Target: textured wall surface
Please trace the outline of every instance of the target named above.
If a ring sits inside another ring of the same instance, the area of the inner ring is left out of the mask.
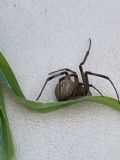
[[[0,49],[10,64],[14,72],[25,95],[28,99],[35,100],[47,77],[48,72],[65,67],[73,69],[80,75],[78,66],[84,56],[89,44],[88,38],[91,37],[92,41],[92,46],[90,54],[84,68],[85,70],[89,70],[97,73],[101,73],[109,76],[117,87],[120,95],[120,0],[113,0],[46,0],[14,0],[10,1],[6,0],[0,0]],[[5,97],[8,116],[13,134],[16,147],[16,159],[19,160],[98,160],[120,160],[120,112],[108,107],[102,105],[84,102],[76,105],[46,114],[36,113],[31,111],[20,105],[8,91],[5,91]],[[114,97],[116,97],[113,89],[109,82],[106,80],[94,77],[90,77],[90,81],[101,90],[102,94]],[[40,100],[43,101],[51,101],[55,100],[54,89],[57,79],[55,79],[48,84]],[[92,91],[94,95],[98,95],[93,89]]]

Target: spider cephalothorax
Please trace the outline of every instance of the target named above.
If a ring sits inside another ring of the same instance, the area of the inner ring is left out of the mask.
[[[87,57],[88,57],[91,46],[91,40],[89,37],[89,42],[90,42],[88,50],[85,55],[84,59],[83,60],[80,64],[79,67],[82,79],[82,82],[79,82],[79,80],[78,76],[76,72],[71,70],[72,69],[65,68],[58,70],[55,71],[48,74],[53,76],[48,77],[37,99],[35,100],[38,100],[42,93],[48,81],[52,80],[54,78],[58,77],[62,75],[64,75],[63,77],[59,78],[59,81],[57,85],[56,84],[55,93],[56,97],[58,101],[66,100],[70,99],[74,99],[81,96],[85,96],[92,95],[90,91],[90,87],[94,88],[95,90],[101,94],[101,96],[103,96],[101,92],[94,86],[91,84],[89,84],[88,75],[91,75],[107,79],[112,85],[115,91],[119,102],[119,96],[117,91],[113,83],[109,77],[104,75],[99,74],[87,71],[85,73],[83,70],[83,65],[86,61]],[[73,76],[74,80],[72,80],[72,78]]]

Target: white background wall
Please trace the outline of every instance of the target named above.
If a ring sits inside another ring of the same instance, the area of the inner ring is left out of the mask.
[[[46,78],[48,73],[54,70],[66,67],[76,70],[80,76],[78,65],[83,58],[88,47],[88,38],[91,37],[92,41],[92,46],[89,58],[83,69],[107,75],[111,78],[118,89],[120,95],[120,0],[60,0],[14,0],[10,1],[6,0],[0,0],[0,49],[10,64],[26,97],[31,100],[35,100]],[[16,159],[19,160],[98,160],[120,160],[120,112],[105,106],[86,102],[46,114],[37,113],[27,109],[18,103],[7,90],[5,93],[6,106],[16,147]],[[109,83],[105,80],[98,78],[90,77],[90,81],[101,90],[104,95],[115,97],[114,91]],[[40,100],[41,101],[51,101],[55,100],[54,89],[57,79],[49,83]],[[93,91],[94,95],[98,95],[97,93]]]

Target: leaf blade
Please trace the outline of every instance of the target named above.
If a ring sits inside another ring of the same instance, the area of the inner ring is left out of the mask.
[[[0,84],[0,159],[3,160],[12,160],[13,156],[14,158],[15,153],[14,144],[13,145],[13,140],[11,132],[9,125],[9,124],[6,113],[5,108],[3,97],[3,94],[2,89]]]
[[[0,81],[1,85],[7,87],[21,104],[22,104],[28,108],[38,112],[44,113],[52,111],[77,103],[84,101],[94,102],[108,106],[109,106],[120,111],[120,105],[116,99],[108,97],[102,97],[98,96],[90,97],[83,97],[79,99],[65,101],[59,102],[47,102],[49,103],[37,102],[31,101],[26,99],[12,70],[10,66],[4,57],[2,53],[0,53]],[[12,137],[11,132],[9,127],[9,123],[7,117],[7,115],[5,109],[4,101],[2,93],[2,89],[0,89],[0,130],[0,155],[2,158],[2,160],[12,160],[12,157],[13,159],[15,152]],[[2,153],[3,149],[1,149],[1,148],[4,148],[4,153],[3,151]],[[2,130],[3,132],[5,134],[2,134]],[[5,159],[6,157],[7,154],[7,159]]]

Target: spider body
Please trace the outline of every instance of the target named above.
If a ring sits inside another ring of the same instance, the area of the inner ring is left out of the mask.
[[[58,101],[68,100],[69,99],[74,99],[72,98],[76,99],[78,97],[87,96],[92,95],[90,91],[89,90],[86,94],[84,91],[84,88],[82,84],[80,82],[76,81],[75,82],[70,79],[72,78],[65,78],[64,80],[60,81],[59,82],[56,86],[55,90],[55,94]]]
[[[52,76],[48,77],[37,99],[36,99],[37,101],[40,97],[48,81],[49,81],[57,77],[64,75],[63,77],[59,78],[59,81],[57,85],[56,86],[55,91],[55,95],[58,101],[61,101],[70,99],[74,99],[80,97],[92,95],[90,91],[90,87],[94,88],[97,92],[103,96],[102,94],[96,87],[89,83],[89,81],[88,76],[90,75],[100,77],[105,79],[109,81],[113,87],[116,93],[118,101],[119,103],[119,96],[117,90],[115,86],[109,77],[104,75],[91,72],[88,71],[84,72],[83,69],[83,64],[85,63],[90,51],[91,45],[91,40],[89,37],[89,47],[82,62],[80,63],[79,67],[82,79],[82,82],[80,82],[78,76],[76,72],[72,70],[67,68],[62,68],[64,69],[57,70],[48,74]],[[72,81],[72,77],[74,78]]]
[[[75,89],[75,82],[74,82],[69,78],[65,78],[65,79],[61,81],[56,85],[55,92],[56,97],[58,101],[65,100],[69,99],[73,94],[73,93]]]

